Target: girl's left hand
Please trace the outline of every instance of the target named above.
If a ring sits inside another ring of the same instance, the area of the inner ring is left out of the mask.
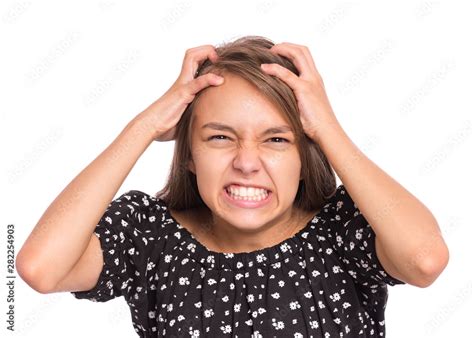
[[[301,121],[304,131],[310,138],[318,140],[322,130],[339,123],[333,111],[326,93],[323,81],[316,67],[311,55],[310,50],[305,46],[284,42],[279,44],[275,44],[270,50],[272,53],[279,54],[289,59],[295,66],[299,72],[299,77],[288,69],[276,63],[268,64],[262,64],[262,70],[267,74],[276,76],[286,83],[293,91],[296,97]]]

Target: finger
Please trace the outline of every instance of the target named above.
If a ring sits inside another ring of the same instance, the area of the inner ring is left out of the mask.
[[[283,43],[277,44],[271,47],[270,51],[277,54],[284,56],[290,60],[295,66],[299,70],[300,76],[305,77],[312,72],[317,72],[317,71],[311,57],[308,53],[304,51],[304,46],[302,46],[290,43],[285,42]]]
[[[288,43],[288,44],[298,46],[302,50],[305,55],[307,62],[307,63],[314,72],[318,73],[318,71],[313,58],[310,50],[307,46]]]
[[[208,73],[201,76],[200,76],[189,83],[189,87],[191,91],[192,96],[193,95],[197,93],[203,89],[209,86],[218,86],[224,83],[224,77],[212,73]]]
[[[199,67],[205,60],[209,58],[210,60],[215,62],[217,60],[218,56],[215,50],[215,47],[211,45],[205,45],[186,50],[185,56],[183,62],[182,68],[182,72],[186,74],[186,78],[190,80],[194,79],[194,74],[195,76],[196,71]]]
[[[288,69],[280,65],[275,63],[270,63],[272,64],[262,64],[261,67],[266,73],[272,75],[276,76],[282,80],[286,83],[294,90],[298,88],[298,81],[300,80],[298,76],[294,73]]]

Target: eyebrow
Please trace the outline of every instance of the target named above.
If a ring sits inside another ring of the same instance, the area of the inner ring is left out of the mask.
[[[231,127],[227,125],[221,123],[215,122],[205,123],[201,128],[202,129],[208,128],[216,130],[232,132],[232,133],[237,134],[237,132]],[[262,132],[261,135],[276,134],[281,133],[292,132],[292,128],[286,125],[281,125],[283,126],[277,126],[269,128]]]

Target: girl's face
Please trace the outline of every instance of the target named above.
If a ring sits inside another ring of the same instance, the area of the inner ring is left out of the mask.
[[[216,87],[209,87],[204,90],[195,104],[192,137],[192,159],[188,165],[190,170],[196,175],[200,196],[213,213],[214,223],[234,233],[257,232],[288,221],[291,215],[293,202],[297,192],[301,170],[301,163],[294,136],[289,124],[272,104],[251,84],[238,76],[226,73],[224,84]],[[240,189],[238,184],[250,187],[263,187],[271,192],[261,202],[237,201],[228,194],[227,189],[232,182],[234,190],[248,195],[253,189]]]

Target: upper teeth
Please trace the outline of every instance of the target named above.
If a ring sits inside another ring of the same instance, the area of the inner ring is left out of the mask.
[[[266,189],[251,187],[245,187],[234,185],[232,185],[227,188],[229,189],[232,194],[244,197],[258,196],[259,195],[264,196],[269,193]]]

